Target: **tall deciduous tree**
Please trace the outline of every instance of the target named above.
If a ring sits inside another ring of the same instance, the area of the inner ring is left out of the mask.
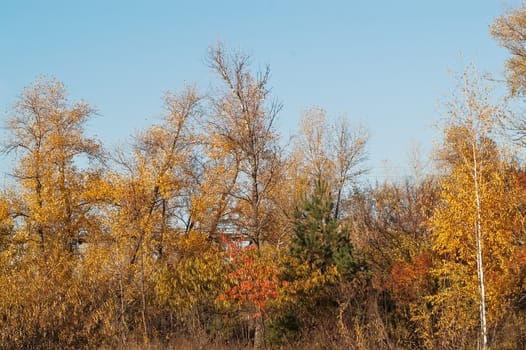
[[[506,62],[507,81],[510,89],[511,94],[515,96],[522,95],[526,92],[526,49],[525,45],[526,39],[526,4],[520,7],[510,11],[504,15],[496,19],[490,29],[492,35],[501,45],[507,49],[511,55]]]
[[[68,333],[83,322],[78,316],[84,305],[80,286],[85,282],[78,278],[80,261],[78,246],[91,234],[97,220],[92,202],[86,200],[85,194],[88,190],[90,180],[99,171],[88,167],[88,161],[101,155],[101,147],[97,142],[85,136],[85,124],[94,110],[85,102],[69,103],[63,84],[53,79],[41,79],[24,90],[7,122],[8,138],[3,152],[13,152],[16,157],[17,164],[13,174],[17,182],[16,198],[10,196],[12,225],[12,234],[9,241],[9,254],[5,264],[9,267],[2,283],[9,287],[2,291],[3,311],[11,321],[3,339],[14,347],[35,347],[62,341],[71,345],[86,337],[88,327],[75,333]],[[28,333],[21,338],[17,330],[20,326],[27,327]],[[76,320],[76,324],[71,323],[72,318]]]
[[[336,219],[340,219],[343,209],[345,196],[350,184],[356,183],[358,177],[366,171],[363,165],[366,155],[366,146],[368,138],[367,132],[361,127],[352,128],[346,119],[341,118],[334,123],[328,122],[325,110],[318,108],[311,108],[302,115],[301,128],[295,147],[294,154],[300,164],[297,170],[297,177],[300,183],[313,183],[322,178],[326,180],[328,185],[335,195],[335,205],[333,209],[333,213]]]
[[[241,54],[229,54],[225,52],[223,46],[219,45],[209,51],[209,66],[219,75],[224,87],[223,91],[212,98],[212,115],[208,125],[209,138],[213,147],[210,152],[216,156],[216,164],[235,164],[235,172],[224,172],[230,177],[225,188],[228,192],[226,196],[221,196],[220,203],[230,203],[234,205],[229,217],[231,226],[236,232],[229,232],[243,236],[259,249],[264,242],[278,242],[280,233],[276,227],[278,211],[274,203],[274,199],[281,175],[281,149],[278,135],[275,129],[275,119],[281,108],[280,104],[270,99],[270,89],[267,84],[271,73],[268,67],[263,73],[253,75],[249,69],[249,57]],[[264,343],[264,321],[262,317],[256,319],[254,342],[254,348],[261,348]],[[227,161],[221,161],[221,157]]]
[[[18,163],[14,173],[24,197],[24,230],[30,241],[36,238],[42,247],[47,243],[51,244],[59,242],[70,250],[80,238],[86,223],[89,206],[80,199],[87,178],[77,169],[81,156],[92,158],[100,154],[100,147],[98,143],[84,135],[84,125],[94,110],[87,104],[83,102],[69,104],[63,84],[53,79],[47,80],[41,79],[25,90],[16,105],[15,112],[7,119],[7,128],[10,135],[3,152],[15,152],[18,158]]]
[[[254,75],[249,69],[249,57],[241,54],[228,54],[220,44],[209,51],[209,65],[219,76],[224,86],[222,92],[212,98],[213,112],[208,124],[209,136],[218,153],[232,160],[238,170],[230,175],[236,182],[227,186],[229,197],[235,200],[235,212],[231,215],[238,234],[242,234],[257,246],[273,237],[276,233],[273,227],[275,212],[273,202],[273,193],[279,184],[281,161],[281,149],[275,126],[275,119],[281,108],[280,104],[271,100],[270,90],[268,83],[270,72],[269,67],[262,73]]]
[[[430,227],[434,235],[434,250],[442,258],[434,272],[442,288],[432,299],[438,313],[438,327],[446,334],[451,346],[461,346],[453,343],[456,334],[466,345],[469,341],[460,330],[475,329],[474,316],[478,308],[479,331],[479,344],[486,350],[488,342],[488,328],[497,324],[506,306],[507,292],[501,289],[509,277],[509,264],[514,248],[514,232],[518,227],[517,199],[513,197],[516,193],[512,182],[505,174],[506,161],[492,137],[501,110],[499,106],[490,102],[488,89],[467,69],[462,76],[459,93],[448,106],[448,118],[445,122],[445,139],[440,154],[447,173],[442,179],[440,200],[430,220]]]
[[[110,206],[108,210],[109,224],[114,251],[118,256],[109,264],[118,272],[120,283],[130,287],[121,292],[122,309],[127,308],[126,300],[132,298],[122,294],[134,295],[140,300],[139,317],[136,321],[137,325],[132,327],[142,329],[144,340],[148,341],[150,334],[150,316],[149,308],[152,302],[153,272],[177,258],[179,237],[191,231],[195,219],[192,206],[192,195],[196,188],[196,181],[194,153],[193,124],[198,115],[198,106],[200,99],[194,89],[188,89],[180,94],[167,93],[164,98],[166,112],[160,125],[155,125],[137,136],[133,148],[133,158],[122,155],[114,157],[121,171],[108,175],[108,181],[111,185],[111,191],[106,194]]]
[[[518,8],[511,10],[502,16],[497,18],[490,28],[491,34],[498,42],[498,43],[509,51],[510,57],[506,60],[505,69],[506,79],[511,97],[524,97],[526,92],[526,5],[523,4]],[[512,132],[512,136],[516,142],[522,146],[526,146],[526,121],[522,113],[508,115],[502,120],[507,128]]]

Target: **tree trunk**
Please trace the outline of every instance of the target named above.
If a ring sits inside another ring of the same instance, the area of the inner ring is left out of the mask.
[[[482,346],[482,350],[487,350],[487,337],[486,314],[485,286],[482,253],[482,233],[481,212],[481,208],[479,190],[477,162],[475,147],[473,145],[474,167],[474,179],[475,195],[477,215],[476,237],[477,243],[477,270],[479,282],[480,302],[480,316],[481,328]]]
[[[254,349],[258,350],[263,349],[264,349],[265,345],[265,334],[263,314],[259,317],[255,318],[255,323],[254,344]]]

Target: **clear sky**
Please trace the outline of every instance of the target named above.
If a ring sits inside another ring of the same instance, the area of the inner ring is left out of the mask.
[[[414,143],[419,143],[428,151],[437,134],[433,126],[439,116],[439,102],[454,84],[447,70],[461,70],[466,63],[474,62],[482,70],[500,75],[507,53],[490,38],[488,28],[494,18],[519,5],[520,1],[478,0],[407,1],[403,0],[363,1],[265,1],[176,1],[92,0],[88,1],[54,0],[3,0],[0,9],[0,117],[4,119],[21,90],[41,75],[51,75],[65,83],[71,99],[85,99],[100,112],[88,125],[88,133],[99,137],[109,147],[126,140],[128,136],[154,122],[162,112],[162,96],[165,91],[178,91],[187,83],[193,83],[205,93],[217,80],[205,63],[207,48],[220,40],[228,48],[239,49],[251,55],[256,69],[269,63],[272,74],[270,82],[275,96],[284,104],[278,127],[284,136],[295,131],[301,112],[311,106],[323,107],[333,117],[344,115],[355,123],[364,124],[370,131],[369,154],[372,180],[407,172],[407,155]]]

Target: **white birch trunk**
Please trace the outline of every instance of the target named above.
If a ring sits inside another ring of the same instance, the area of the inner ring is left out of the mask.
[[[479,284],[480,298],[480,314],[482,345],[482,350],[487,350],[487,338],[486,315],[485,285],[484,280],[483,260],[482,253],[482,236],[481,213],[481,208],[479,191],[478,170],[478,165],[475,147],[473,143],[474,178],[475,196],[477,216],[476,230],[477,252],[477,268]]]

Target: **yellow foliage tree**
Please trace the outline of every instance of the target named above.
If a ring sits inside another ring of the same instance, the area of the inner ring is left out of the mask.
[[[9,133],[3,152],[15,152],[18,162],[13,175],[17,182],[16,195],[6,196],[11,208],[7,212],[2,211],[2,222],[11,232],[6,244],[3,266],[8,268],[3,276],[2,304],[0,308],[10,320],[3,335],[4,344],[16,347],[52,346],[52,344],[67,344],[71,346],[85,342],[89,332],[82,321],[83,299],[81,295],[83,281],[77,275],[79,264],[79,245],[86,239],[97,220],[92,203],[85,201],[84,195],[91,177],[98,173],[97,169],[80,170],[79,166],[87,166],[87,161],[99,157],[101,153],[100,144],[84,135],[84,126],[93,111],[85,102],[69,103],[63,84],[53,79],[41,79],[23,91],[15,106],[14,112],[8,117],[6,126]]]
[[[490,102],[488,90],[481,86],[481,82],[467,69],[462,77],[458,95],[448,106],[448,118],[445,123],[445,139],[439,154],[446,173],[442,176],[440,200],[428,224],[433,234],[433,248],[440,258],[432,274],[438,279],[439,291],[429,298],[433,306],[440,346],[456,348],[477,344],[481,345],[484,350],[487,346],[488,330],[498,326],[508,306],[509,286],[512,279],[510,267],[516,244],[515,238],[520,230],[520,216],[517,210],[520,194],[503,152],[491,138],[496,127],[496,119],[501,112],[499,106]],[[474,341],[470,335],[476,334],[477,324],[480,331]]]

